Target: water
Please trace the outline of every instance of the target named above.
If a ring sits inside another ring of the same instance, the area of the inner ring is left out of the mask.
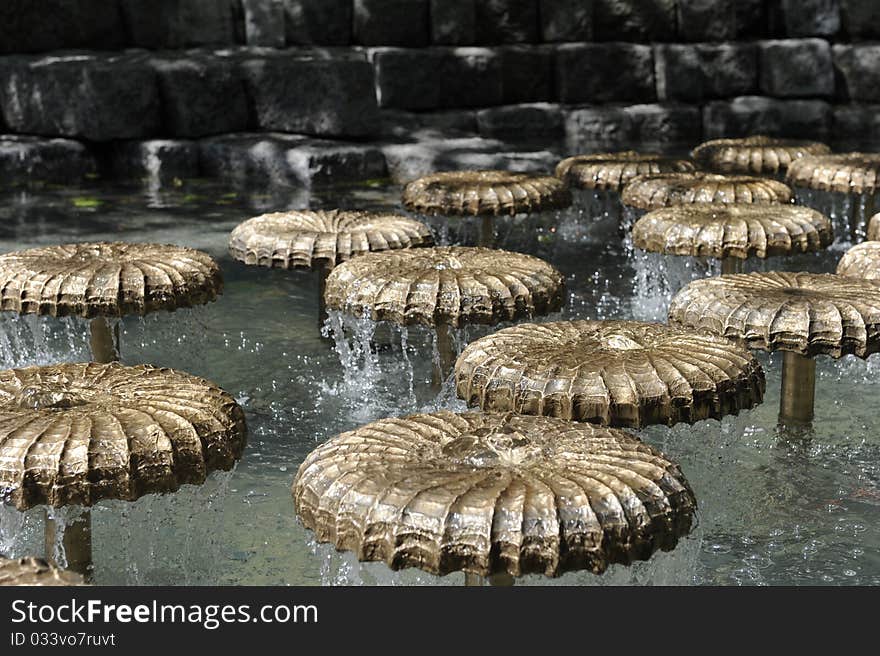
[[[413,570],[394,574],[379,564],[362,564],[315,541],[296,521],[289,487],[306,454],[329,436],[397,411],[456,404],[430,388],[433,346],[430,330],[366,326],[355,342],[372,330],[371,364],[354,360],[346,370],[333,343],[321,337],[317,323],[317,286],[313,274],[245,267],[226,255],[227,234],[241,220],[264,211],[289,207],[397,209],[400,188],[372,185],[337,189],[236,195],[214,184],[187,182],[179,187],[140,190],[97,187],[3,192],[0,207],[0,251],[73,240],[114,239],[176,243],[204,249],[219,260],[227,283],[221,300],[202,308],[121,321],[123,361],[176,367],[212,379],[229,391],[244,406],[251,434],[245,456],[233,472],[213,475],[204,486],[189,486],[172,495],[146,497],[134,503],[104,502],[92,510],[95,578],[101,584],[357,584],[462,584],[460,573],[440,579]],[[766,403],[735,418],[644,430],[639,435],[680,463],[700,503],[698,528],[676,550],[630,568],[614,567],[602,577],[573,573],[549,582],[564,585],[645,583],[712,584],[880,584],[880,426],[873,403],[880,389],[880,359],[818,359],[817,417],[812,434],[797,440],[778,435],[776,428],[781,358],[760,355],[768,370]],[[566,275],[568,301],[561,318],[630,318],[644,307],[633,291],[637,263],[625,257],[619,236],[589,230],[579,233],[574,223],[575,239],[563,230],[549,231],[545,256]],[[0,352],[5,367],[86,358],[84,321],[1,317]],[[43,552],[43,509],[20,513],[5,507],[0,512],[0,551],[15,556]],[[840,250],[789,262],[824,271],[833,270]],[[346,374],[374,364],[376,369],[359,377]],[[549,581],[533,575],[520,583],[541,584]],[[462,344],[480,333],[463,331]],[[572,226],[570,214],[557,219]]]
[[[868,222],[872,215],[880,209],[880,205],[877,201],[874,194],[845,194],[837,192],[823,191],[794,187],[795,199],[797,204],[813,207],[827,216],[831,219],[834,231],[835,245],[839,248],[845,248],[854,243],[858,243],[866,239]]]

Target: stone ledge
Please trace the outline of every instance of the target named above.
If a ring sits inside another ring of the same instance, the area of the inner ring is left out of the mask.
[[[50,139],[28,136],[0,134],[0,185],[35,182],[60,184],[67,183],[74,183],[97,172],[97,162],[85,146],[77,141],[66,139]]]

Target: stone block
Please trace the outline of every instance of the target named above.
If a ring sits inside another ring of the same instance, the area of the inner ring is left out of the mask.
[[[655,41],[674,41],[676,33],[676,0],[594,0],[594,35],[597,40],[642,42]]]
[[[124,46],[124,32],[122,18],[117,0],[91,0],[87,3],[80,0],[3,0],[0,4],[0,53],[30,53],[73,48],[84,48],[104,50],[118,49]]]
[[[282,0],[241,0],[243,13],[245,41],[248,45],[280,48],[284,46],[286,41],[285,28],[285,8]]]
[[[298,135],[272,133],[256,134],[243,133],[203,139],[199,142],[201,169],[204,175],[225,180],[233,184],[254,187],[295,186],[306,187],[316,184],[351,182],[387,177],[388,172],[382,150],[375,145],[313,139]]]
[[[532,43],[538,41],[539,31],[538,0],[478,0],[475,4],[475,20],[476,42],[481,45],[487,45],[517,43]]]
[[[593,19],[594,5],[593,0],[539,0],[540,34],[541,40],[545,42],[578,42],[589,41],[593,39]]]
[[[551,46],[520,46],[502,47],[499,51],[502,63],[503,87],[503,103],[510,104],[551,101],[555,99],[554,71],[555,61],[555,49]]]
[[[749,40],[757,38],[765,38],[778,35],[774,32],[773,22],[769,14],[765,0],[735,0],[736,39]]]
[[[476,112],[476,118],[480,136],[515,142],[526,142],[544,140],[558,140],[564,136],[564,127],[562,109],[557,105],[546,103],[534,103],[487,108]]]
[[[875,150],[880,149],[880,104],[871,105],[848,103],[833,107],[833,114],[831,132],[831,138],[834,143],[836,150],[845,151]]]
[[[758,96],[745,96],[726,101],[716,101],[708,103],[703,107],[703,139],[710,139],[728,137],[742,137],[757,134],[794,138],[823,139],[830,133],[832,114],[830,104],[821,100],[782,100]]]
[[[425,110],[459,107],[484,107],[502,104],[502,70],[501,57],[493,50],[482,48],[448,48],[436,47],[420,49],[381,48],[371,51],[370,56],[375,66],[377,91],[380,106],[400,109]]]
[[[97,168],[96,162],[92,155],[82,143],[67,139],[54,139],[20,135],[0,134],[0,188],[10,184],[38,185],[43,183],[68,184],[74,183],[96,172]]]
[[[15,132],[48,136],[78,137],[93,141],[143,137],[155,134],[160,126],[159,94],[154,70],[142,55],[119,55],[65,54],[60,56],[32,57],[11,57],[0,63],[2,111],[6,125]]]
[[[421,47],[428,45],[430,39],[429,0],[354,0],[353,9],[353,33],[354,43],[370,46],[388,46]]]
[[[564,103],[586,103],[628,101],[653,101],[656,97],[651,46],[627,43],[592,43],[588,44],[565,44],[557,48],[556,64],[557,98]]]
[[[175,179],[182,180],[197,177],[199,173],[199,150],[197,142],[189,140],[174,140],[158,139],[142,141],[122,141],[111,144],[105,155],[103,168],[108,177],[124,180],[139,180],[151,185],[160,186],[171,183]]]
[[[284,9],[286,42],[290,45],[333,45],[340,46],[349,45],[352,41],[353,5],[351,0],[282,0]]]
[[[438,45],[472,45],[476,43],[476,0],[430,0],[429,14],[430,22],[431,42]]]
[[[624,112],[630,117],[639,144],[648,149],[675,144],[689,146],[700,141],[702,136],[701,113],[699,107],[680,104],[639,104],[625,107]]]
[[[831,96],[834,92],[834,76],[830,46],[827,41],[820,39],[765,40],[759,44],[760,89],[764,94],[777,97],[796,97]]]
[[[152,49],[176,49],[204,45],[229,45],[238,42],[237,14],[241,6],[234,0],[153,0],[149,2],[142,0],[119,0],[127,31],[132,45]]]
[[[731,97],[754,93],[757,87],[757,49],[754,44],[742,43],[707,44],[657,44],[654,48],[654,60],[657,95],[659,100],[699,101],[708,98]]]
[[[239,68],[231,60],[190,53],[186,56],[156,57],[151,62],[156,70],[162,102],[162,129],[165,134],[176,137],[196,137],[244,130],[249,127],[249,111],[247,97]]]
[[[833,47],[833,57],[835,69],[837,76],[837,95],[842,99],[853,100],[863,102],[880,102],[880,44],[860,44],[850,45],[838,44]]]
[[[838,0],[779,0],[782,14],[782,25],[785,35],[791,37],[806,37],[813,36],[828,37],[835,36],[840,30],[841,26],[839,6]]]
[[[565,140],[567,153],[589,152],[596,149],[613,149],[627,147],[634,143],[639,135],[631,114],[626,112],[624,107],[614,106],[591,106],[570,109],[564,113]]]
[[[735,39],[737,31],[736,0],[678,0],[677,11],[678,37],[684,41],[725,41]]]
[[[880,39],[880,3],[875,0],[839,0],[842,26],[844,34],[854,40]]]
[[[355,57],[339,57],[296,53],[284,50],[284,55],[250,59],[241,63],[248,95],[256,116],[257,125],[263,129],[323,136],[365,137],[378,130],[378,112],[372,67],[368,61]]]

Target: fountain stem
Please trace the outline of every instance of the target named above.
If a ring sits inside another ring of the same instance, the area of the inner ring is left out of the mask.
[[[435,364],[432,379],[432,387],[435,391],[439,391],[447,377],[454,367],[456,359],[452,336],[452,327],[445,323],[440,323],[435,326],[438,356],[438,360]]]
[[[502,572],[490,575],[485,577],[475,574],[469,572],[465,572],[465,587],[489,585],[495,587],[509,587],[515,585],[515,580],[513,576],[506,572]]]
[[[721,267],[721,275],[742,273],[744,261],[739,258],[730,256],[728,257],[724,257],[720,259]]]
[[[782,384],[780,401],[779,424],[787,426],[807,426],[812,422],[814,414],[815,376],[815,360],[790,351],[785,351],[783,355]]]
[[[495,244],[495,240],[493,218],[488,215],[483,215],[481,220],[478,238],[478,246],[488,248],[494,248]]]
[[[61,550],[66,561],[66,568],[82,575],[87,583],[92,581],[93,568],[92,547],[92,530],[91,513],[89,509],[84,509],[80,515],[66,525],[62,524],[60,545],[58,541],[59,521],[46,514],[44,533],[46,559],[57,566],[64,568],[63,564],[58,562],[56,555],[56,548]]]
[[[119,360],[119,351],[118,347],[119,337],[119,328],[118,324],[112,329],[105,317],[96,317],[90,321],[90,344],[93,361],[99,363],[107,363],[114,362]]]

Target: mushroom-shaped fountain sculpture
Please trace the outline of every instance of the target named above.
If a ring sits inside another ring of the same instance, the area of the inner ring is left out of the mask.
[[[327,308],[374,321],[387,321],[400,326],[422,325],[435,329],[439,361],[434,379],[436,388],[451,369],[455,358],[450,329],[470,324],[490,325],[543,315],[559,310],[564,302],[564,279],[561,273],[545,261],[530,255],[486,248],[453,246],[417,249],[365,255],[337,267],[328,277],[325,299]]]
[[[776,180],[746,175],[725,175],[702,172],[657,174],[638,176],[625,186],[621,196],[625,206],[624,215],[625,230],[630,230],[636,221],[647,211],[670,206],[687,205],[698,203],[729,204],[774,204],[791,202],[792,192],[785,184]]]
[[[495,223],[498,218],[506,215],[521,223],[523,218],[549,212],[554,212],[571,206],[571,195],[563,182],[556,177],[497,170],[464,170],[434,173],[409,182],[404,188],[402,195],[403,204],[407,209],[432,221],[440,234],[440,242],[444,245],[448,242],[491,247],[496,244]],[[468,233],[466,221],[461,221],[455,235],[450,235],[449,217],[480,217],[477,239],[472,239]],[[529,235],[536,236],[538,231],[530,225]]]
[[[702,168],[723,173],[740,173],[764,175],[784,175],[788,167],[793,161],[809,155],[821,155],[830,153],[830,148],[823,143],[811,141],[768,137],[763,135],[755,135],[743,138],[725,139],[715,139],[702,143],[692,151],[692,157]]]
[[[867,226],[867,234],[866,239],[870,241],[876,241],[880,240],[880,212],[870,217]]]
[[[233,258],[248,265],[287,269],[311,269],[317,272],[319,284],[319,325],[323,325],[326,317],[323,305],[323,292],[327,276],[336,265],[364,253],[430,245],[433,241],[429,227],[421,222],[399,214],[348,210],[313,211],[309,210],[292,210],[261,215],[247,220],[235,227],[229,237],[229,252]]]
[[[697,503],[677,464],[624,431],[544,417],[442,412],[383,419],[330,439],[312,452],[300,466],[292,488],[296,511],[305,526],[315,532],[316,539],[355,553],[360,561],[384,561],[393,571],[414,566],[437,576],[464,570],[471,585],[486,576],[494,583],[512,583],[512,577],[535,573],[553,577],[580,569],[602,574],[610,564],[646,560],[658,549],[670,551],[691,528]]]
[[[769,351],[783,351],[782,387],[779,418],[782,425],[795,427],[810,425],[814,413],[815,377],[815,356],[823,354],[836,358],[849,354],[864,358],[880,349],[880,285],[834,274],[767,272],[727,275],[694,281],[678,293],[670,303],[669,322],[683,329],[710,333],[738,341],[751,348]]]
[[[868,220],[876,210],[876,194],[880,187],[880,153],[849,152],[845,153],[808,156],[793,162],[787,171],[786,182],[794,188],[799,203],[814,207],[832,218],[835,229],[835,235],[838,240],[857,242],[864,239]]]
[[[572,190],[575,204],[586,214],[585,219],[593,223],[607,217],[614,225],[614,229],[618,230],[621,214],[620,190],[631,180],[639,175],[676,172],[690,172],[695,170],[694,164],[688,160],[651,153],[642,153],[630,150],[625,151],[579,155],[564,159],[558,163],[555,173]]]
[[[0,310],[57,317],[75,316],[90,319],[90,341],[93,361],[107,363],[119,358],[118,325],[113,330],[108,320],[129,315],[141,315],[162,310],[171,311],[212,302],[222,291],[223,282],[219,267],[209,255],[195,249],[163,244],[112,242],[98,242],[39,247],[0,255]]]
[[[639,305],[651,309],[647,316],[637,318],[665,319],[669,299],[688,281],[714,273],[740,273],[747,260],[823,251],[834,240],[830,219],[810,208],[781,204],[767,205],[700,203],[691,205],[673,206],[650,211],[638,220],[633,228],[633,244],[645,253],[636,258],[636,298],[640,300]]]
[[[243,411],[231,396],[208,381],[182,372],[147,365],[127,366],[115,363],[73,363],[0,371],[0,499],[22,511],[37,506],[87,508],[107,498],[132,502],[147,494],[173,492],[185,484],[202,484],[213,470],[229,470],[243,453],[247,432]],[[87,509],[76,521],[68,525],[60,538],[68,568],[89,577],[91,568],[91,520]],[[53,521],[46,524],[47,557],[51,559],[53,546],[58,542]]]
[[[0,586],[77,586],[85,584],[82,576],[74,572],[63,570],[40,558],[28,557],[16,559],[8,559],[0,556]]]
[[[454,366],[457,396],[487,412],[512,412],[531,415],[544,415],[608,426],[639,428],[654,424],[692,423],[709,418],[719,419],[759,404],[763,398],[764,374],[757,360],[746,350],[726,340],[664,325],[631,321],[574,321],[516,325],[471,342],[464,350]]]
[[[865,280],[880,281],[880,241],[867,241],[850,248],[843,256],[837,266],[836,273],[840,275]]]

